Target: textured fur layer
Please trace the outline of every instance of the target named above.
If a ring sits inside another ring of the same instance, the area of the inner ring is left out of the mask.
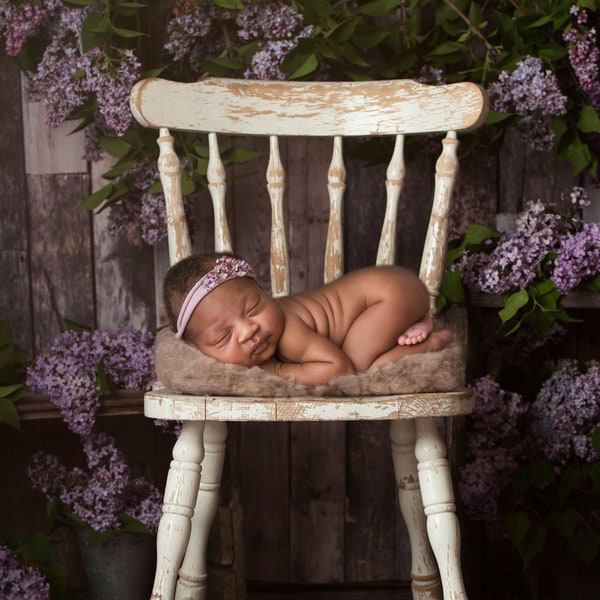
[[[242,366],[222,363],[205,355],[185,342],[176,339],[172,331],[165,329],[157,335],[156,354],[156,370],[159,381],[169,389],[179,392],[197,395],[279,397],[320,395],[325,396],[355,396],[454,390],[464,384],[459,348],[454,344],[440,351],[410,355],[394,363],[358,374],[341,376],[331,380],[328,384],[315,387],[307,386],[282,377],[268,374],[258,367],[247,368]]]

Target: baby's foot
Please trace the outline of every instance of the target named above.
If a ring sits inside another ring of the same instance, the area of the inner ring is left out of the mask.
[[[400,345],[413,345],[424,341],[430,334],[433,328],[433,322],[430,316],[428,315],[410,327],[398,338],[397,343]]]

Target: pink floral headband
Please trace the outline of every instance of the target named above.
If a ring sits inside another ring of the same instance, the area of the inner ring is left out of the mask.
[[[187,295],[184,301],[178,316],[176,338],[181,338],[195,309],[201,300],[209,293],[224,282],[240,277],[249,277],[256,280],[255,274],[252,268],[246,261],[230,256],[222,256],[217,259],[214,268],[201,278],[193,287]]]

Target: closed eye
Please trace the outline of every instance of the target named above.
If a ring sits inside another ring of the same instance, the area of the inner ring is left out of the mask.
[[[250,316],[257,313],[255,312],[258,312],[260,304],[260,299],[253,304],[248,309],[246,312],[246,316]]]
[[[231,338],[231,333],[232,332],[228,331],[220,335],[216,338],[213,345],[216,346],[221,346],[227,343]]]

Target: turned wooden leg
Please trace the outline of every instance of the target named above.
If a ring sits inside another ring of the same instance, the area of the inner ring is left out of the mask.
[[[184,422],[179,438],[173,449],[173,455],[167,479],[163,504],[163,512],[157,534],[157,565],[151,600],[173,600],[178,571],[184,555],[191,529],[191,520],[201,478],[201,464],[204,456],[203,441],[204,422]]]
[[[442,600],[442,595],[441,585],[436,563],[427,536],[425,515],[419,485],[415,452],[416,433],[414,421],[404,420],[390,422],[390,433],[392,454],[400,507],[408,532],[411,550],[411,575],[413,600]]]
[[[219,495],[225,452],[227,432],[227,425],[223,422],[206,422],[204,433],[204,459],[202,463],[202,472],[197,499],[192,520],[192,527],[186,553],[179,574],[175,596],[176,600],[206,600],[207,564],[207,547],[209,532],[218,509]]]
[[[460,560],[460,532],[449,464],[446,458],[446,448],[435,418],[421,418],[416,420],[417,439],[416,444],[416,456],[418,463],[418,472],[425,515],[427,516],[427,530],[430,543],[438,563],[444,593],[443,600],[466,600]]]

